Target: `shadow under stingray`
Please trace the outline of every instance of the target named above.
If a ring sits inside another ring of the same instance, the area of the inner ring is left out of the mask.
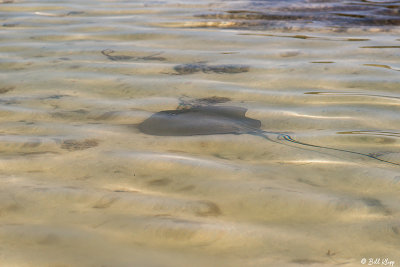
[[[302,142],[296,140],[286,133],[265,131],[261,129],[261,121],[247,117],[246,116],[247,109],[242,107],[231,106],[199,105],[184,109],[168,110],[157,112],[138,125],[138,129],[143,133],[156,136],[185,136],[204,135],[227,134],[249,134],[259,136],[272,142],[287,145],[285,142],[299,145],[310,148],[317,148],[349,153],[367,157],[379,161],[394,165],[400,166],[400,164],[382,159],[372,154],[368,154],[347,150],[315,145]],[[269,135],[276,135],[276,140],[270,138]]]

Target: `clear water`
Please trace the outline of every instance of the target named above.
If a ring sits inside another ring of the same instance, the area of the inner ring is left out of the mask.
[[[3,0],[0,5],[0,261],[2,266],[329,266],[337,265],[362,266],[361,260],[372,258],[388,259],[400,265],[400,165],[400,72],[399,1],[153,1],[21,1]],[[155,112],[191,106],[213,96],[230,101],[215,104],[248,108],[247,116],[261,121],[263,131],[289,134],[297,144],[269,133],[270,141],[255,135],[155,136],[141,133],[136,126]]]

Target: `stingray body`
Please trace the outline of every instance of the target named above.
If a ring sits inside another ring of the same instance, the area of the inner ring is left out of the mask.
[[[287,145],[289,143],[299,145],[303,147],[323,149],[333,151],[344,152],[367,157],[376,160],[394,165],[400,166],[400,164],[382,159],[372,154],[368,154],[347,150],[328,147],[310,144],[298,141],[294,139],[290,136],[284,133],[264,131],[260,129],[261,125],[260,121],[255,119],[249,118],[245,116],[247,110],[246,108],[231,106],[221,106],[209,105],[203,106],[195,106],[185,109],[169,110],[157,112],[138,125],[139,130],[143,133],[158,136],[186,136],[203,135],[226,134],[250,134],[262,137],[272,142]],[[277,135],[277,140],[270,139],[269,135]]]
[[[176,110],[171,110],[161,111],[154,114],[139,125],[139,130],[146,134],[161,136],[183,136],[202,135],[225,134],[239,134],[250,133],[259,130],[261,123],[259,120],[252,119],[245,116],[247,110],[246,108],[230,106],[213,106],[196,106],[188,109]]]

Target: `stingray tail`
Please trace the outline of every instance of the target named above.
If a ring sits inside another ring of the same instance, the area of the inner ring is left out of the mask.
[[[379,161],[398,166],[400,166],[400,164],[398,163],[392,162],[387,160],[381,159],[376,156],[369,154],[347,150],[334,148],[316,145],[306,143],[298,141],[294,139],[290,136],[287,134],[279,134],[278,137],[279,140],[284,140],[293,143],[305,146],[311,147],[324,149],[337,151],[350,153],[363,156]],[[272,139],[268,138],[266,139],[270,140]]]
[[[261,131],[257,130],[257,131],[248,132],[248,134],[250,134],[261,137],[271,142],[286,146],[293,147],[299,149],[306,150],[310,150],[289,144],[287,142],[283,142],[287,140],[283,140],[282,142],[282,138],[279,137],[287,134],[282,134],[281,132],[277,132]],[[277,135],[278,137],[276,140],[273,139],[269,137],[270,134]],[[323,152],[319,152],[317,153],[321,153]]]

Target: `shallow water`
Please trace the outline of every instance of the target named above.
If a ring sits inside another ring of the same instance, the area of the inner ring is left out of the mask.
[[[0,2],[0,261],[2,266],[329,266],[337,265],[362,266],[361,259],[380,258],[400,264],[400,210],[399,206],[400,170],[400,77],[399,1],[173,1],[7,1]],[[249,134],[185,136],[154,136],[141,133],[136,126],[157,111],[191,108],[197,104],[234,106],[248,108],[246,116],[260,121],[270,140]],[[290,142],[276,133],[287,134],[298,143]],[[225,99],[214,102],[203,99]]]

